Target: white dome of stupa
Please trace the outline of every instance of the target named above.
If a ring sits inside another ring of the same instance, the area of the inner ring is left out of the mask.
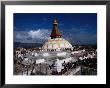
[[[49,38],[47,42],[44,44],[42,48],[45,50],[50,49],[50,50],[53,49],[61,49],[72,48],[72,45],[66,40],[62,38],[55,38],[53,39]]]

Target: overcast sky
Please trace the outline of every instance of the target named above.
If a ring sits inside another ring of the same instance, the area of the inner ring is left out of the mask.
[[[15,42],[32,43],[44,43],[48,38],[49,37],[52,30],[52,23],[54,19],[57,19],[59,24],[59,30],[62,34],[62,37],[68,40],[70,43],[75,44],[96,44],[97,42],[97,14],[95,13],[15,13],[14,16],[14,40]]]

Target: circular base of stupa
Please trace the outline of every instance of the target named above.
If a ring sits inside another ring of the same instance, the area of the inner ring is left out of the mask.
[[[59,51],[67,49],[73,49],[72,45],[66,40],[62,38],[55,38],[53,39],[49,38],[47,42],[43,45],[42,49],[45,51]]]

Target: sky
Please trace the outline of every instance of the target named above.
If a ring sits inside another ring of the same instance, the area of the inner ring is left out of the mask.
[[[62,37],[69,41],[71,43],[76,45],[77,44],[87,45],[90,44],[97,44],[97,14],[95,13],[14,13],[14,42],[29,43],[42,43],[46,42],[49,37],[52,30],[53,24],[52,24],[54,19],[57,19],[58,21],[58,28],[62,35]]]

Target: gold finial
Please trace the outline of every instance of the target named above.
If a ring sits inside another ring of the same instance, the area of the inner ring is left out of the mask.
[[[58,24],[57,20],[55,19],[54,18],[53,24]]]

